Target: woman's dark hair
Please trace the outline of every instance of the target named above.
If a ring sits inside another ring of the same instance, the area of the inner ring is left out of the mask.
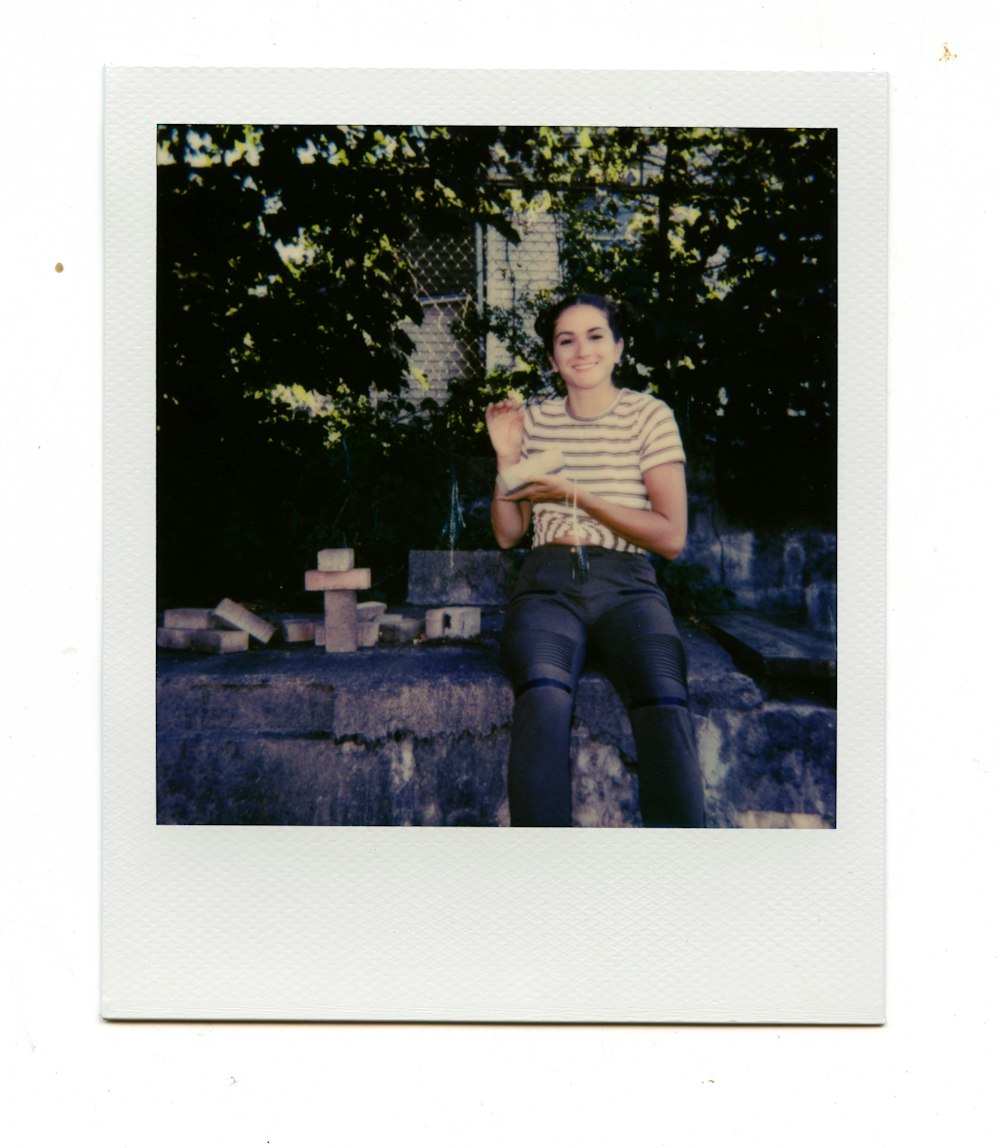
[[[619,342],[624,336],[624,331],[629,317],[627,308],[602,295],[582,292],[567,297],[543,309],[536,319],[534,326],[536,333],[544,342],[546,351],[551,354],[554,347],[554,335],[556,323],[563,312],[573,306],[584,305],[595,307],[604,314],[614,339]]]

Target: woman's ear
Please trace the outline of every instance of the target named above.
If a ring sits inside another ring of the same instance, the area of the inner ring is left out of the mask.
[[[621,362],[624,352],[625,343],[623,339],[618,339],[616,342],[616,364]]]
[[[550,366],[553,371],[558,371],[557,365],[553,355],[548,353],[548,359]]]

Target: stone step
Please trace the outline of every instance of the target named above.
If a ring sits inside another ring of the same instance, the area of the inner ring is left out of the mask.
[[[775,678],[802,678],[831,680],[836,678],[836,647],[834,642],[811,633],[784,626],[758,615],[734,612],[730,614],[710,616],[705,621],[719,641],[748,672]]]

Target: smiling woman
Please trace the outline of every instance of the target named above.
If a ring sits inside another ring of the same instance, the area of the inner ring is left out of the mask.
[[[689,714],[685,655],[667,600],[659,587],[646,551],[672,559],[682,552],[687,532],[685,456],[672,411],[656,397],[617,386],[613,376],[625,347],[616,305],[602,296],[586,294],[569,297],[542,314],[535,326],[566,389],[566,396],[527,408],[510,399],[487,407],[487,423],[500,471],[558,448],[566,465],[507,494],[499,480],[490,510],[495,535],[502,548],[514,546],[533,523],[533,547],[511,599],[502,639],[503,664],[516,694],[508,782],[512,825],[555,826],[572,824],[569,737],[576,691],[588,650],[594,654],[626,703],[637,747],[641,813],[644,826],[701,827],[704,823],[703,786]]]

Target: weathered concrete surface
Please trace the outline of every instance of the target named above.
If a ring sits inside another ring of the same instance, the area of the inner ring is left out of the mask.
[[[508,820],[504,778],[510,731],[511,697],[492,642],[458,646],[422,645],[332,655],[316,649],[255,651],[214,659],[170,650],[159,654],[157,672],[158,822],[188,824],[431,825],[506,825]],[[701,631],[685,628],[692,700],[707,795],[708,823],[718,827],[762,823],[746,812],[811,815],[811,823],[835,823],[835,711],[816,702],[769,701],[751,679],[737,671],[728,655]],[[589,670],[581,681],[572,740],[575,823],[582,826],[639,825],[636,781],[628,767],[635,751],[622,705],[604,676]]]
[[[703,566],[713,580],[730,591],[739,607],[764,613],[794,615],[813,632],[835,634],[837,622],[837,540],[835,535],[818,531],[766,532],[735,528],[718,521],[717,509],[706,498],[691,495],[689,529],[682,561]]]
[[[491,606],[505,605],[509,601],[516,577],[527,552],[523,550],[435,551],[414,550],[409,552],[407,601],[413,605],[439,606],[443,604]]]

